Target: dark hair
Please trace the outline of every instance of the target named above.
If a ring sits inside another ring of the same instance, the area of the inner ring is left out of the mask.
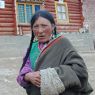
[[[55,22],[53,17],[52,14],[45,10],[41,10],[37,12],[33,15],[33,16],[31,20],[31,28],[33,28],[33,26],[36,20],[40,17],[42,17],[50,21],[50,23],[55,25]],[[29,54],[31,50],[32,44],[35,36],[34,35],[33,31],[32,30],[32,34],[29,47],[27,51],[26,55],[23,60],[23,63],[21,68],[22,70],[22,68],[25,64],[29,56]],[[56,37],[56,28],[55,26],[53,33]]]

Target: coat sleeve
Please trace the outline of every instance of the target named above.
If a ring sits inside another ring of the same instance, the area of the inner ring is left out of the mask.
[[[30,63],[30,60],[29,57],[26,63],[22,69],[20,71],[18,76],[17,77],[17,81],[19,84],[20,85],[25,88],[26,87],[29,85],[29,82],[25,81],[24,78],[25,74],[29,72],[33,72],[32,71]]]
[[[63,46],[64,51],[63,56],[62,54],[61,65],[59,67],[55,67],[56,70],[60,78],[64,84],[66,89],[73,88],[75,91],[75,89],[78,90],[85,89],[86,84],[87,86],[88,74],[87,69],[83,59],[82,58],[77,52],[78,51],[75,51],[73,47],[69,41],[67,40],[66,41],[66,45],[64,42],[65,46],[65,49]]]

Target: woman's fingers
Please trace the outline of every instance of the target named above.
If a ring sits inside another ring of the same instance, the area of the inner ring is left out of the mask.
[[[36,73],[32,74],[31,79],[30,81],[32,81],[30,82],[37,86],[39,87],[41,82],[40,77],[40,76],[39,72],[34,72]]]
[[[26,74],[25,79],[26,79],[32,83],[33,84],[39,87],[40,87],[41,80],[39,71],[35,71],[37,72],[34,72]]]
[[[35,78],[31,80],[31,83],[39,87],[40,87],[40,84],[41,82],[39,78]]]

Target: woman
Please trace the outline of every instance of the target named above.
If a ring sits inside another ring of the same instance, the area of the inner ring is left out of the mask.
[[[32,17],[31,22],[32,35],[29,47],[28,49],[18,76],[17,80],[20,85],[26,89],[27,95],[90,95],[90,94],[92,91],[92,89],[89,83],[88,82],[88,75],[86,66],[83,60],[71,44],[66,38],[62,36],[58,36],[56,33],[56,27],[53,16],[47,11],[43,10],[41,11],[39,11]],[[34,41],[34,39],[35,38],[39,41]]]

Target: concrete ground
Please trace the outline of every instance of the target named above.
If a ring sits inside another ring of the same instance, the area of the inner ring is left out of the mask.
[[[25,35],[27,36],[0,36],[0,95],[26,95],[25,90],[17,84],[16,79],[18,73],[22,63],[22,58],[24,55],[29,43],[30,37],[30,36]],[[88,69],[89,75],[89,81],[94,89],[95,89],[95,53],[94,51],[92,52],[79,52],[80,54],[84,59],[84,60],[86,63]],[[95,92],[94,92],[90,95],[95,95]]]

